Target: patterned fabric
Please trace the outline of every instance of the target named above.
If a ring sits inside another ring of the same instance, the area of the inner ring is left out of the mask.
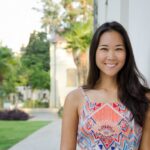
[[[120,102],[108,102],[110,103],[102,102],[96,102],[90,101],[88,97],[86,95],[85,97],[85,103],[82,108],[79,120],[78,131],[77,139],[78,147],[80,147],[80,150],[138,150],[139,145],[141,138],[142,133],[142,129],[132,118],[132,113]]]

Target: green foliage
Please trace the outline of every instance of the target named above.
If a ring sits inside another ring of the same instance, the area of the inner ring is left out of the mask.
[[[66,10],[66,15],[67,13],[65,21],[68,23],[66,24],[72,24],[76,22],[86,22],[89,18],[89,17],[93,16],[93,0],[78,0],[74,1],[70,0],[65,0],[63,1],[64,7]],[[75,7],[74,6],[75,2],[77,4],[79,5]],[[69,26],[68,26],[69,28],[71,27]]]
[[[24,103],[24,108],[48,108],[49,106],[47,102],[42,102],[38,100],[26,100]]]
[[[47,39],[47,34],[43,32],[33,32],[30,37],[29,43],[26,48],[23,48],[23,54],[21,58],[21,71],[23,72],[20,72],[20,80],[23,79],[24,79],[24,83],[26,83],[26,85],[30,85],[33,89],[49,89],[50,85],[50,77],[49,72],[50,68],[49,61],[50,63],[49,46],[49,42]]]
[[[32,71],[32,72],[29,77],[29,82],[30,80],[29,84],[33,86],[32,87],[33,89],[37,88],[35,89],[41,89],[41,87],[44,89],[49,89],[50,88],[49,81],[50,79],[49,72],[47,72],[38,68],[33,70]]]
[[[29,43],[28,44],[26,48],[24,48],[24,53],[21,59],[22,59],[23,64],[27,67],[33,67],[37,65],[37,63],[41,65],[41,66],[45,71],[49,71],[49,59],[50,61],[49,54],[49,41],[47,39],[47,34],[43,32],[33,32],[30,37]]]
[[[12,58],[12,54],[11,49],[10,49],[6,47],[1,46],[0,49],[0,74],[4,74],[3,75],[7,72],[8,72],[9,69],[11,69]]]
[[[16,89],[17,86],[26,86],[30,85],[33,89],[49,89],[50,85],[50,77],[49,73],[50,69],[49,64],[50,60],[49,53],[49,42],[47,39],[47,34],[43,32],[33,32],[30,37],[28,46],[23,48],[22,49],[22,54],[21,58],[19,57],[15,57],[10,49],[4,46],[0,46],[0,80],[3,79],[3,82],[0,82],[0,105],[1,107],[6,96],[7,97],[10,93],[14,93],[17,92]]]
[[[67,44],[68,44],[67,48],[71,48],[74,52],[75,51],[79,50],[83,52],[86,51],[89,46],[91,40],[92,34],[92,27],[91,29],[92,24],[92,20],[89,20],[89,21],[85,23],[79,22],[77,22],[73,24],[72,25],[69,31],[64,34],[66,41],[67,39]]]
[[[73,51],[72,52],[75,64],[76,64],[77,68],[78,77],[79,81],[82,81],[81,78],[85,80],[87,70],[86,63],[87,62],[85,57],[84,57],[86,52],[89,48],[90,43],[92,35],[93,27],[93,0],[74,0],[76,1],[70,0],[62,0],[61,3],[57,3],[53,0],[40,0],[43,5],[42,10],[43,16],[41,19],[42,24],[48,34],[52,35],[55,33],[62,36],[66,38],[67,44],[67,50],[68,48]],[[82,61],[85,61],[84,65],[80,65]],[[63,12],[61,15],[61,10],[63,10]],[[61,26],[62,30],[59,30]]]
[[[14,71],[12,74],[9,74],[5,75],[5,79],[3,81],[3,85],[2,83],[1,89],[0,89],[3,94],[2,97],[4,97],[11,93],[16,91],[16,89],[14,88],[16,88],[15,84],[16,78]]]
[[[21,64],[21,60],[19,60],[19,62],[17,70],[16,69],[17,73],[16,72],[17,75],[16,86],[26,86],[28,83],[29,78],[28,75],[30,71],[29,68],[27,68],[22,62]]]
[[[42,10],[37,8],[36,9],[37,11],[41,11],[43,14],[42,19],[41,17],[42,24],[42,28],[44,28],[47,34],[48,33],[50,34],[52,32],[59,32],[60,29],[61,31],[62,22],[64,14],[60,13],[61,12],[60,10],[62,9],[62,5],[59,3],[57,3],[53,0],[40,0],[43,7],[42,6]]]
[[[62,107],[60,107],[58,111],[58,114],[61,119],[63,116],[63,112],[64,108]]]
[[[94,1],[90,0],[81,0],[73,1],[67,0],[69,1],[63,1],[64,5],[64,6],[66,9],[67,14],[66,21],[69,25],[68,27],[63,34],[66,40],[68,45],[67,48],[72,49],[73,54],[74,53],[78,52],[79,53],[86,52],[88,49],[90,44],[93,31],[93,13],[92,8],[93,10],[92,2]],[[73,6],[73,3],[77,3],[80,4],[76,7]]]
[[[47,121],[0,121],[0,150],[7,150],[14,145],[28,136],[37,130],[46,125],[50,122]]]
[[[3,80],[3,81],[0,85],[0,97],[1,99],[9,94],[9,93],[14,92],[15,92],[16,88],[16,84],[15,84],[17,76],[16,78],[16,69],[18,65],[18,63],[14,56],[13,55],[12,51],[8,47],[2,46],[0,48],[0,75]]]
[[[63,37],[64,35],[68,43],[68,48],[70,48],[74,51],[78,51],[76,50],[82,51],[86,51],[89,46],[89,44],[91,40],[93,28],[93,4],[93,0],[79,0],[75,1],[69,0],[63,0],[58,4],[54,2],[56,1],[50,0],[41,0],[41,2],[43,5],[42,11],[43,13],[43,18],[41,19],[43,26],[45,26],[49,29],[48,32],[48,33],[57,32],[62,24],[63,22],[64,26],[64,34],[63,35],[60,31],[59,34],[61,34]],[[64,8],[65,12],[61,15],[60,14],[60,9],[63,8]],[[78,7],[74,7],[73,4],[73,3],[77,3],[78,1],[79,5]],[[66,25],[68,26],[65,27],[65,24]]]

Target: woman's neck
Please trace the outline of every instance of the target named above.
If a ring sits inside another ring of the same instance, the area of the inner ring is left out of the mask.
[[[99,79],[101,80],[98,80],[95,86],[95,90],[96,89],[98,90],[103,89],[107,91],[117,91],[117,82],[116,77],[114,77],[104,76],[103,78],[103,76]]]

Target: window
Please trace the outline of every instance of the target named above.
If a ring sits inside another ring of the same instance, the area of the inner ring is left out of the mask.
[[[68,68],[70,69],[67,69],[66,73],[67,71],[67,86],[71,87],[72,86],[77,86],[77,70],[73,68]]]

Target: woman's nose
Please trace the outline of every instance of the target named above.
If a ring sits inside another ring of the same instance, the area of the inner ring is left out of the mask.
[[[115,59],[116,57],[115,52],[113,51],[109,51],[107,57],[109,59]]]

